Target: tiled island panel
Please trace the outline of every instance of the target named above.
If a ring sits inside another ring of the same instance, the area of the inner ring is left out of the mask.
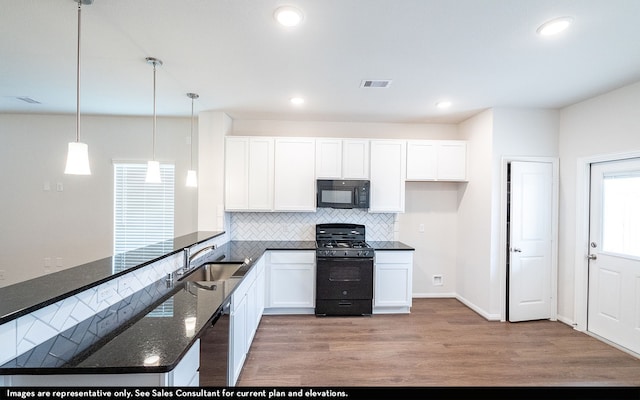
[[[137,270],[81,292],[4,324],[0,325],[0,342],[4,343],[0,348],[0,365],[5,363],[31,350],[81,323],[122,302],[134,294],[164,279],[166,275],[182,267],[184,262],[183,252],[178,252]],[[118,323],[113,320],[103,320],[102,325],[109,323]]]

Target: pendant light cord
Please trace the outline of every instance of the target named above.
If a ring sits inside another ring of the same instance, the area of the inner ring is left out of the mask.
[[[156,130],[156,62],[154,62],[153,65],[153,131],[152,154],[152,158],[155,162],[155,152]]]
[[[194,110],[194,97],[196,96],[192,96],[191,99],[191,122],[190,143],[190,169],[193,170],[193,140]]]
[[[80,141],[79,136],[80,138],[80,78],[81,68],[80,64],[81,38],[81,7],[82,1],[80,0],[78,3],[78,20],[77,53],[77,94],[77,101],[76,124],[76,142]]]

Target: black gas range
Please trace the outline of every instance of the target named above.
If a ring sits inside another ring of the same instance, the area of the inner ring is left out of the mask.
[[[371,315],[373,299],[373,269],[374,251],[366,242],[365,225],[334,223],[316,225],[316,300],[315,315],[323,316]]]
[[[320,224],[316,225],[316,256],[325,257],[374,257],[373,249],[365,241],[365,225],[351,224],[333,223],[331,224]]]

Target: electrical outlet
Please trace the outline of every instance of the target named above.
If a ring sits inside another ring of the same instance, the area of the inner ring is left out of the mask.
[[[419,231],[420,233],[424,233],[425,231],[425,225],[423,224],[419,224]]]
[[[443,276],[441,275],[433,275],[432,279],[433,285],[434,286],[442,286],[443,284]]]
[[[4,270],[0,270],[0,281],[2,281],[6,279],[5,276],[6,271]]]
[[[56,257],[56,267],[58,268],[62,268],[63,266],[63,261],[62,257]]]
[[[49,268],[52,267],[51,257],[45,257],[44,260],[44,266],[45,268]]]
[[[64,190],[63,183],[61,182],[57,182],[56,186],[56,190],[59,192],[62,192]]]

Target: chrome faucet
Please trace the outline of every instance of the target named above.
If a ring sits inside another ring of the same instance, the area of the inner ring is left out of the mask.
[[[183,268],[183,273],[191,269],[191,264],[192,260],[204,252],[213,250],[217,249],[215,244],[213,245],[204,247],[193,254],[191,255],[190,253],[190,249],[186,248],[184,250],[184,258],[185,262]]]

